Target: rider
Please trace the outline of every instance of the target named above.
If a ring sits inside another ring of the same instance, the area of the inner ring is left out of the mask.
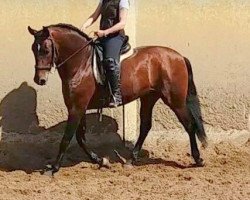
[[[122,99],[120,87],[120,67],[119,63],[120,59],[120,51],[125,37],[124,29],[127,19],[127,15],[129,7],[129,0],[100,0],[99,4],[95,11],[86,21],[83,25],[82,28],[83,31],[94,23],[98,18],[101,14],[100,26],[100,30],[96,31],[95,33],[99,38],[104,50],[103,63],[111,89],[113,97],[109,105],[111,107],[116,107],[122,104]]]

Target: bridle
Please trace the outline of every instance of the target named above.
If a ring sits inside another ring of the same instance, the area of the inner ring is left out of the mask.
[[[65,60],[60,63],[56,65],[56,61],[58,56],[58,52],[56,48],[53,40],[51,36],[46,40],[50,40],[51,42],[52,47],[53,51],[52,52],[52,56],[51,63],[47,66],[39,67],[36,65],[35,64],[35,69],[38,70],[43,70],[50,71],[54,65],[56,69],[60,68],[63,65],[68,61],[73,58],[73,57],[79,53],[94,41],[97,38],[92,38],[89,40],[88,40],[86,44],[81,47],[81,48],[77,50],[72,54],[65,59]]]
[[[52,52],[52,56],[50,64],[47,66],[40,67],[36,65],[35,64],[35,69],[38,70],[43,70],[50,71],[51,69],[55,64],[56,59],[58,52],[57,54],[57,50],[55,46],[52,38],[50,37],[46,40],[50,40],[52,47],[53,51]]]

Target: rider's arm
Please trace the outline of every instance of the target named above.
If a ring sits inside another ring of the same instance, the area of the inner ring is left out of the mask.
[[[98,18],[100,16],[102,3],[100,2],[94,13],[91,15],[90,16],[83,25],[81,29],[82,30],[84,30],[93,24]]]

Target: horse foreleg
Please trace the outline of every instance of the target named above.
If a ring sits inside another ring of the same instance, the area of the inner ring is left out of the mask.
[[[79,125],[77,129],[76,135],[76,139],[79,145],[87,155],[90,159],[91,160],[95,163],[99,164],[100,166],[109,167],[109,163],[107,159],[98,157],[98,155],[93,152],[88,150],[86,146],[85,140],[86,126],[86,115],[84,114]]]
[[[86,140],[85,134],[86,132],[86,115],[84,114],[81,119],[80,122],[80,123],[77,129],[76,133],[76,137],[78,137],[84,140],[85,142]]]
[[[51,175],[52,175],[59,170],[61,166],[62,160],[69,145],[73,137],[76,132],[78,126],[80,122],[80,120],[82,116],[82,112],[78,111],[69,111],[69,114],[65,131],[62,139],[60,144],[59,151],[55,164],[51,166],[48,166],[46,170],[45,171],[46,174]]]

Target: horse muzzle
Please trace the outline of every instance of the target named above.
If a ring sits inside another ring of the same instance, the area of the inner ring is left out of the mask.
[[[42,86],[46,85],[47,81],[47,79],[45,78],[34,78],[34,82],[38,85]]]
[[[48,78],[48,72],[38,72],[40,73],[36,73],[34,78],[34,82],[39,85],[42,86],[46,85]]]
[[[38,83],[40,85],[42,86],[47,84],[45,83],[48,82],[44,79],[40,79]]]

